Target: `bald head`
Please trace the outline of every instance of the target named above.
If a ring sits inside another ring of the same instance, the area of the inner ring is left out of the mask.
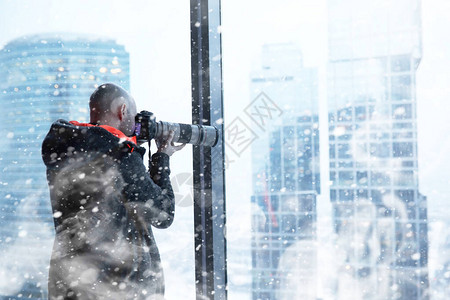
[[[91,121],[94,121],[96,119],[101,119],[105,114],[109,114],[114,110],[113,104],[117,105],[119,101],[120,102],[127,103],[131,97],[129,95],[124,89],[117,85],[110,83],[106,83],[98,87],[93,93],[90,98],[89,106],[90,106]]]
[[[89,108],[90,106],[90,122],[101,125],[108,125],[118,129],[128,136],[133,135],[135,123],[134,119],[137,112],[134,100],[128,93],[128,92],[119,86],[111,83],[107,83],[99,86],[90,97]]]

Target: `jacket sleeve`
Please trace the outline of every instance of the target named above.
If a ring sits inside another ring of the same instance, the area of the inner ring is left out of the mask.
[[[164,153],[153,153],[150,174],[146,169],[142,160],[142,156],[136,153],[128,153],[125,158],[121,159],[120,170],[124,183],[123,191],[128,208],[134,209],[133,213],[137,214],[148,223],[158,228],[166,228],[170,226],[173,221],[175,205],[174,195],[170,181],[169,156]]]

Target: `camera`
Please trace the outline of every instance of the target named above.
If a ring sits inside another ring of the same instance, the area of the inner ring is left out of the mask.
[[[219,133],[218,129],[212,126],[200,125],[196,125],[158,121],[157,122],[152,112],[142,111],[135,116],[135,134],[138,143],[148,142],[152,139],[160,139],[169,135],[170,130],[174,130],[173,142],[183,143],[187,143],[195,145],[208,146],[213,147],[217,144],[219,137]]]

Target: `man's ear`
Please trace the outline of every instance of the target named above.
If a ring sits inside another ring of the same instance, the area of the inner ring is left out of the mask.
[[[123,104],[119,106],[118,117],[121,122],[126,114],[127,107],[125,103],[123,103]]]

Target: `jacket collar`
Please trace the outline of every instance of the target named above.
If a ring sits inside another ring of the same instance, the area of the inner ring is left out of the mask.
[[[75,121],[69,121],[69,123],[76,126],[89,127],[100,127],[106,130],[112,134],[120,139],[124,139],[135,144],[137,144],[136,136],[130,137],[126,136],[124,133],[117,129],[113,127],[106,125],[95,125],[88,123],[82,123]]]

